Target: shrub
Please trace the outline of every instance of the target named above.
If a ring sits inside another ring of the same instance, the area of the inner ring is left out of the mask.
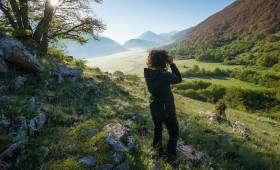
[[[201,89],[205,89],[211,85],[211,83],[203,81],[192,81],[190,82],[182,83],[174,86],[175,89],[182,90],[192,89],[195,90]]]

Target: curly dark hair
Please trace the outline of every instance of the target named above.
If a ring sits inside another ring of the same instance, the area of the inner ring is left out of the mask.
[[[160,69],[162,68],[166,68],[166,63],[169,57],[168,52],[164,50],[151,50],[149,53],[148,57],[147,58],[147,66],[150,68],[156,68]]]

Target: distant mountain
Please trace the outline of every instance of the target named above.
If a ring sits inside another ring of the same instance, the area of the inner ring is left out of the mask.
[[[174,31],[167,33],[163,33],[157,34],[151,31],[147,31],[141,34],[138,38],[129,40],[123,45],[125,47],[123,48],[130,49],[137,48],[148,49],[156,47],[164,46],[174,42],[178,40],[183,38],[186,34],[190,32],[191,28],[189,29],[188,29],[180,31]]]
[[[126,41],[123,46],[126,49],[147,49],[152,48],[160,45],[156,42],[150,41],[139,39],[132,39],[127,41]]]
[[[162,38],[160,39],[168,40],[169,39],[178,33],[180,31],[172,31],[167,33],[163,33],[157,34]]]
[[[106,37],[100,37],[99,40],[95,40],[92,38],[88,40],[88,42],[83,45],[73,41],[71,41],[63,42],[66,44],[67,50],[70,56],[71,55],[80,58],[89,58],[103,56],[121,52],[125,51],[125,48],[124,50],[123,46],[111,39]]]
[[[163,39],[161,36],[151,31],[147,31],[145,32],[138,37],[137,39],[138,39],[154,42],[161,42]]]

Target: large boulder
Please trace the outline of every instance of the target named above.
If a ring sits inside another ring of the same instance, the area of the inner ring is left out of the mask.
[[[0,41],[0,58],[5,61],[5,62],[15,66],[20,69],[25,70],[23,71],[35,73],[41,71],[41,69],[42,69],[35,56],[33,55],[27,50],[26,49],[21,42],[13,38],[1,38]]]

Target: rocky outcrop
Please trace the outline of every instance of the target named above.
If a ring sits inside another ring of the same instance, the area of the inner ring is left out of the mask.
[[[217,114],[213,112],[209,111],[205,112],[202,111],[199,113],[205,116],[211,120],[216,122],[221,120],[221,117]]]
[[[249,137],[251,132],[249,128],[243,123],[239,121],[235,121],[233,125],[232,126],[234,130],[235,131],[243,136],[247,138]]]
[[[130,170],[131,169],[129,165],[127,163],[123,163],[119,165],[112,169],[115,170]]]
[[[105,142],[113,147],[114,150],[118,152],[128,151],[128,147],[124,144],[126,141],[128,137],[130,130],[129,128],[122,125],[118,123],[112,123],[110,124],[109,124],[104,127],[104,132],[105,130],[106,134]]]
[[[17,76],[12,82],[12,86],[13,85],[15,89],[19,89],[23,87],[25,82],[27,79],[25,77],[21,76]]]
[[[83,74],[83,70],[80,68],[72,68],[65,66],[61,66],[57,67],[53,69],[52,70],[53,75],[57,77],[58,81],[58,83],[63,83],[65,78],[69,78],[73,81],[74,81],[78,78],[81,78]]]
[[[111,124],[107,124],[104,128],[105,133],[106,132],[108,136],[114,136],[117,140],[121,141],[125,140],[125,137],[126,139],[128,135],[131,130],[131,128],[125,126],[119,123],[109,123]]]
[[[28,72],[36,73],[42,70],[42,69],[35,56],[33,55],[27,50],[26,49],[21,42],[13,38],[9,38],[3,37],[0,40],[0,71],[5,71],[5,65],[9,64],[10,65],[15,66],[15,68]]]
[[[193,162],[199,162],[207,160],[207,156],[202,152],[197,150],[193,147],[188,145],[178,144],[177,149],[183,156],[186,160]]]
[[[134,122],[138,122],[140,119],[139,115],[135,113],[126,113],[122,115],[121,114],[121,119],[128,120],[130,120]]]
[[[22,116],[20,119],[20,125],[11,125],[10,120],[4,116],[2,114],[1,119],[1,124],[6,126],[10,126],[9,129],[14,129],[12,133],[14,143],[1,153],[0,158],[0,163],[1,161],[3,162],[8,160],[18,153],[25,145],[28,141],[29,136],[34,134],[34,133],[39,131],[44,125],[46,123],[47,117],[46,119],[46,114],[41,112],[38,115],[31,119],[27,119],[27,118]]]
[[[79,160],[79,164],[80,163],[85,167],[90,168],[95,166],[96,162],[96,158],[93,156],[86,156],[82,158]]]

